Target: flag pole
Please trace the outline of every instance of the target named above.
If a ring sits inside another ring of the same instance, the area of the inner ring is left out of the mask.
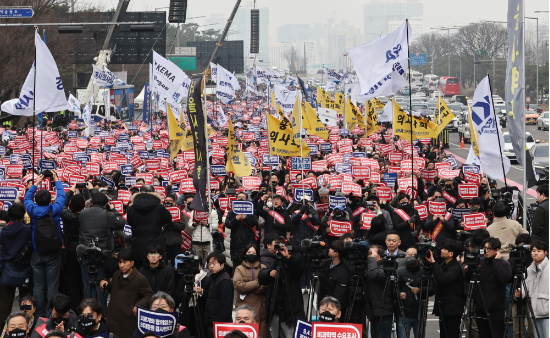
[[[411,147],[411,159],[412,163],[411,168],[411,182],[412,192],[414,189],[413,177],[414,169],[414,164],[413,166],[414,161],[413,148],[413,124],[412,105],[412,101],[411,78],[411,74],[410,59],[411,58],[407,57],[408,67],[408,71],[409,93],[409,113],[411,128],[411,139],[410,143]],[[408,23],[408,19],[406,19],[407,45],[407,55],[408,57],[410,54],[409,29],[408,31],[409,24]]]
[[[495,125],[497,129],[497,136],[499,144],[499,148],[501,159],[502,168],[504,177],[504,181],[506,189],[508,188],[507,184],[505,168],[504,167],[502,150],[501,146],[500,133],[498,133],[498,127],[497,123],[498,119],[495,112],[493,99],[491,97],[491,102],[493,110]],[[491,83],[489,73],[487,73],[487,75],[489,86],[490,91],[492,94]]]
[[[523,178],[523,207],[522,211],[523,215],[523,220],[524,228],[527,229],[527,210],[526,205],[527,195],[527,188],[528,184],[526,176],[527,164],[527,158],[526,129],[525,118],[522,124],[522,130],[523,140],[522,144],[523,160],[523,168],[522,172]],[[523,0],[521,5],[523,14],[522,21],[522,37],[522,53],[525,54],[525,0]],[[523,76],[523,80],[521,85],[524,93],[524,97],[523,101],[525,101],[525,57],[522,57],[520,62],[522,63]],[[524,102],[520,102],[519,106],[521,110],[525,110]],[[538,91],[535,95],[535,103],[539,104],[538,103]],[[520,116],[524,117],[525,113]],[[538,33],[538,27],[537,29],[537,35]],[[538,62],[537,65],[538,68]]]
[[[36,36],[38,28],[39,27],[35,26],[35,34],[34,38],[35,42],[34,72],[34,85],[33,92],[34,90],[33,109],[33,152],[32,161],[33,171],[32,169],[33,174],[32,178],[33,182],[34,185],[35,181],[35,175],[34,162],[35,158],[36,126],[36,97],[37,99],[36,92],[36,84],[37,62],[37,53]]]

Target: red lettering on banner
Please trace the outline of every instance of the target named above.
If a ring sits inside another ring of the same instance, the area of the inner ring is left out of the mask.
[[[280,214],[273,210],[270,210],[269,213],[274,219],[276,221],[280,224],[285,224],[285,220],[284,219]]]

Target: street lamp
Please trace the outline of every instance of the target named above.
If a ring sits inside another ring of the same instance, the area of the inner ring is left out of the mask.
[[[458,29],[461,27],[442,27],[438,28],[431,28],[429,29],[442,30],[446,30],[448,33],[448,39],[450,36],[450,30],[453,29]],[[448,76],[450,76],[450,52],[448,55]]]

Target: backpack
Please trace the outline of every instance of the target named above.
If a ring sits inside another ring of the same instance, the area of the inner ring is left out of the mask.
[[[34,241],[38,252],[43,254],[58,251],[62,248],[62,240],[57,227],[57,224],[53,218],[53,214],[50,206],[50,211],[44,216],[36,220],[34,236]],[[31,220],[32,218],[32,212],[31,214]]]

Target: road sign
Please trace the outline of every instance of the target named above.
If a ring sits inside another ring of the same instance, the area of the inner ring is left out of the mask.
[[[417,54],[411,54],[409,55],[410,63],[411,66],[422,65],[426,65],[426,59],[427,61],[426,54],[415,53]]]
[[[333,67],[330,65],[332,64],[315,64],[311,66],[313,67],[311,68],[316,69],[323,68],[323,66],[325,66],[329,68]]]
[[[0,18],[29,18],[33,17],[34,13],[32,8],[12,7],[9,8],[5,7],[0,7]]]

